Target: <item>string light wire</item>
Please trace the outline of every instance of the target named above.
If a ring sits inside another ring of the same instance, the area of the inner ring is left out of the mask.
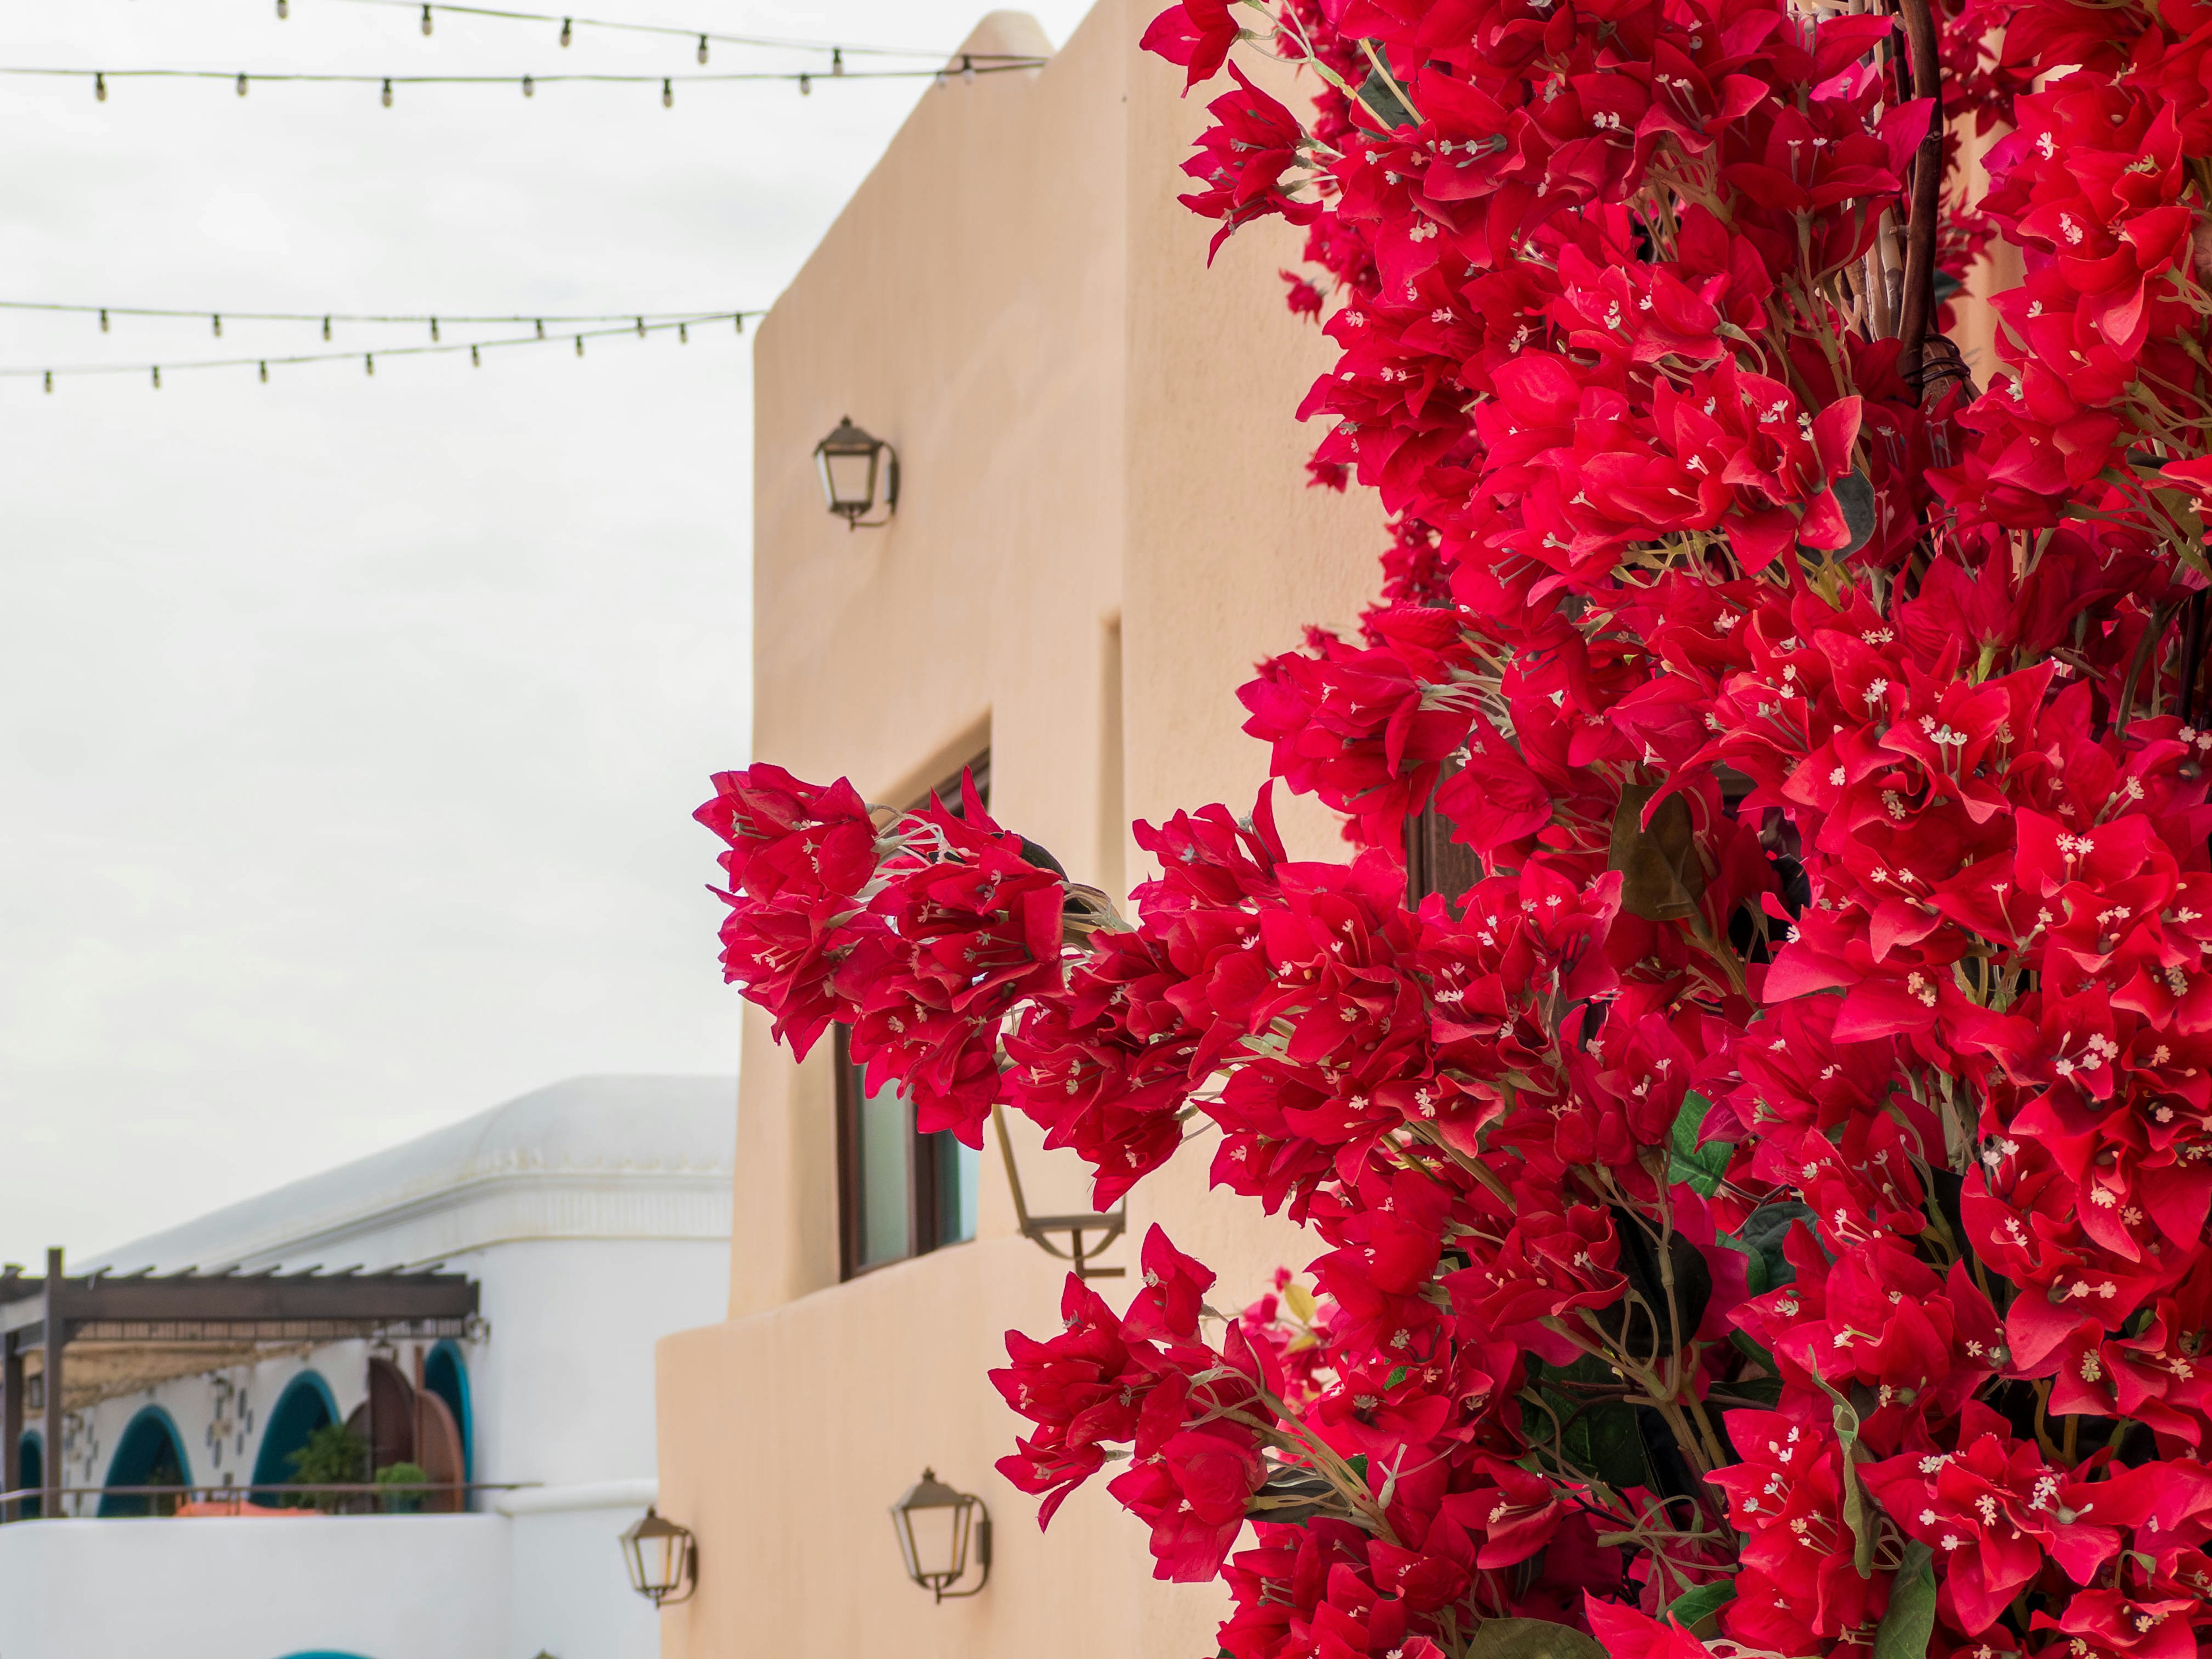
[[[585,28],[694,39],[700,43],[699,62],[707,62],[706,46],[715,43],[774,50],[832,53],[837,56],[921,58],[948,62],[965,55],[981,66],[999,64],[1018,67],[1040,67],[1046,60],[1032,54],[947,52],[897,46],[846,45],[841,42],[725,33],[681,26],[532,12],[431,0],[431,4],[419,6],[424,21],[422,33],[430,34],[429,15],[435,13],[562,26],[561,45],[568,46],[574,29]],[[349,0],[347,3],[416,10],[420,0]]]
[[[108,318],[126,316],[165,319],[224,318],[231,321],[294,322],[321,324],[325,340],[331,338],[331,325],[336,323],[428,325],[434,335],[440,325],[496,325],[552,323],[573,325],[643,321],[659,324],[706,316],[717,319],[733,316],[760,317],[764,312],[711,313],[698,309],[563,314],[549,312],[512,314],[465,314],[443,311],[434,313],[295,313],[182,307],[141,307],[0,299],[0,310],[99,315],[102,332],[109,331]]]
[[[105,102],[109,82],[129,79],[346,84],[379,86],[383,106],[392,106],[394,88],[404,85],[514,85],[520,82],[526,97],[538,86],[562,82],[659,85],[664,91],[664,105],[672,105],[672,84],[795,82],[805,93],[814,82],[828,78],[844,82],[929,79],[943,82],[947,70],[929,69],[837,69],[827,76],[819,71],[763,70],[696,73],[674,75],[583,72],[528,76],[474,74],[372,74],[324,72],[270,72],[158,68],[99,70],[56,67],[0,65],[0,76],[79,79],[92,82],[96,98]],[[963,54],[956,71],[966,81],[981,75],[1029,70],[1040,66],[1042,60],[1024,59],[985,64]]]
[[[265,384],[270,366],[287,367],[360,359],[368,375],[375,375],[375,356],[441,356],[467,351],[473,365],[481,367],[481,352],[508,347],[534,346],[545,342],[542,332],[501,339],[385,348],[375,353],[342,351],[185,361],[162,364],[92,363],[46,368],[0,366],[0,379],[41,378],[45,391],[53,392],[55,377],[131,374],[149,374],[152,389],[160,390],[163,373],[231,368],[254,368]],[[689,328],[714,323],[732,322],[741,334],[745,316],[762,313],[722,313],[690,315],[678,320],[629,319],[619,325],[579,331],[574,336],[575,354],[582,357],[586,339],[677,330],[680,342],[688,343]]]

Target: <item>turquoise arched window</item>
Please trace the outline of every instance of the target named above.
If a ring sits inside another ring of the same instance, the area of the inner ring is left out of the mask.
[[[267,1416],[252,1473],[253,1488],[278,1487],[295,1479],[291,1456],[304,1448],[312,1433],[339,1420],[334,1397],[326,1382],[315,1370],[307,1370],[292,1378]],[[265,1493],[258,1501],[268,1501]]]
[[[458,1428],[461,1443],[465,1480],[473,1480],[473,1442],[470,1388],[465,1358],[456,1342],[444,1339],[433,1348],[423,1366],[423,1388],[437,1396],[448,1407]]]
[[[180,1436],[170,1414],[159,1406],[147,1406],[134,1417],[125,1429],[111,1459],[104,1486],[110,1488],[139,1486],[185,1486],[191,1483],[190,1467]],[[97,1513],[103,1518],[172,1513],[179,1499],[176,1497],[109,1492],[103,1493]]]
[[[17,1466],[13,1484],[17,1490],[39,1489],[44,1483],[44,1453],[42,1435],[36,1431],[26,1431],[19,1442]],[[16,1518],[39,1518],[42,1513],[42,1499],[35,1497],[17,1501]]]

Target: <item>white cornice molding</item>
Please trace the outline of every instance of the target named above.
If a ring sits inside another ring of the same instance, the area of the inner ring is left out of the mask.
[[[365,1253],[358,1262],[366,1271],[415,1267],[493,1245],[559,1239],[727,1241],[731,1232],[732,1188],[727,1172],[672,1170],[532,1169],[514,1159],[508,1168],[418,1194],[386,1194],[333,1209],[320,1216],[295,1216],[254,1236],[233,1242],[195,1265],[203,1272],[247,1271],[317,1261],[335,1270],[355,1264],[343,1252],[389,1237],[390,1249]]]

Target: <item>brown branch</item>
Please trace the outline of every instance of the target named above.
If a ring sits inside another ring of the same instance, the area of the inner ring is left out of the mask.
[[[1943,114],[1937,35],[1929,0],[1900,0],[1911,61],[1913,97],[1933,99],[1928,132],[1918,145],[1912,167],[1905,265],[1901,299],[1899,373],[1917,396],[1921,387],[1923,350],[1934,310],[1934,276],[1942,166]]]

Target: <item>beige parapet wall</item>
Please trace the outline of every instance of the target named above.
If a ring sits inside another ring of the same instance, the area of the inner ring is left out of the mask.
[[[1310,621],[1349,629],[1376,585],[1383,517],[1371,493],[1309,489],[1304,465],[1319,435],[1292,412],[1333,352],[1312,324],[1289,315],[1278,270],[1297,264],[1301,234],[1270,221],[1235,236],[1206,269],[1207,225],[1175,202],[1209,89],[1181,100],[1181,73],[1134,49],[1152,6],[1105,0],[1042,71],[976,77],[929,93],[759,331],[756,360],[756,756],[817,779],[846,773],[873,799],[901,801],[988,741],[995,816],[1054,850],[1076,878],[1110,886],[1142,878],[1124,823],[1218,800],[1246,811],[1267,767],[1234,696],[1258,658],[1294,646]],[[702,1565],[697,1596],[661,1615],[670,1659],[1204,1655],[1224,1603],[1214,1588],[1154,1586],[1144,1530],[1095,1485],[1038,1536],[1032,1504],[991,1471],[1020,1427],[985,1381],[1008,1328],[1054,1330],[1061,1269],[1018,1234],[995,1152],[984,1159],[979,1239],[839,1285],[830,1045],[796,1067],[745,1011],[729,1322],[664,1340],[658,1364],[662,1510],[698,1532]],[[1241,1306],[1279,1262],[1301,1267],[1316,1249],[1290,1227],[1206,1191],[1209,1134],[1132,1200],[1132,1234],[1107,1259],[1127,1264],[1152,1221],[1224,1273],[1217,1303]],[[903,1578],[886,1509],[925,1467],[987,1499],[997,1523],[997,1566],[983,1595],[938,1607]],[[899,447],[902,493],[889,528],[850,532],[824,510],[810,451],[845,415]],[[998,13],[977,28],[970,51],[1035,50],[1042,39],[1025,16]],[[1327,856],[1342,845],[1322,813],[1283,803],[1294,852]]]

